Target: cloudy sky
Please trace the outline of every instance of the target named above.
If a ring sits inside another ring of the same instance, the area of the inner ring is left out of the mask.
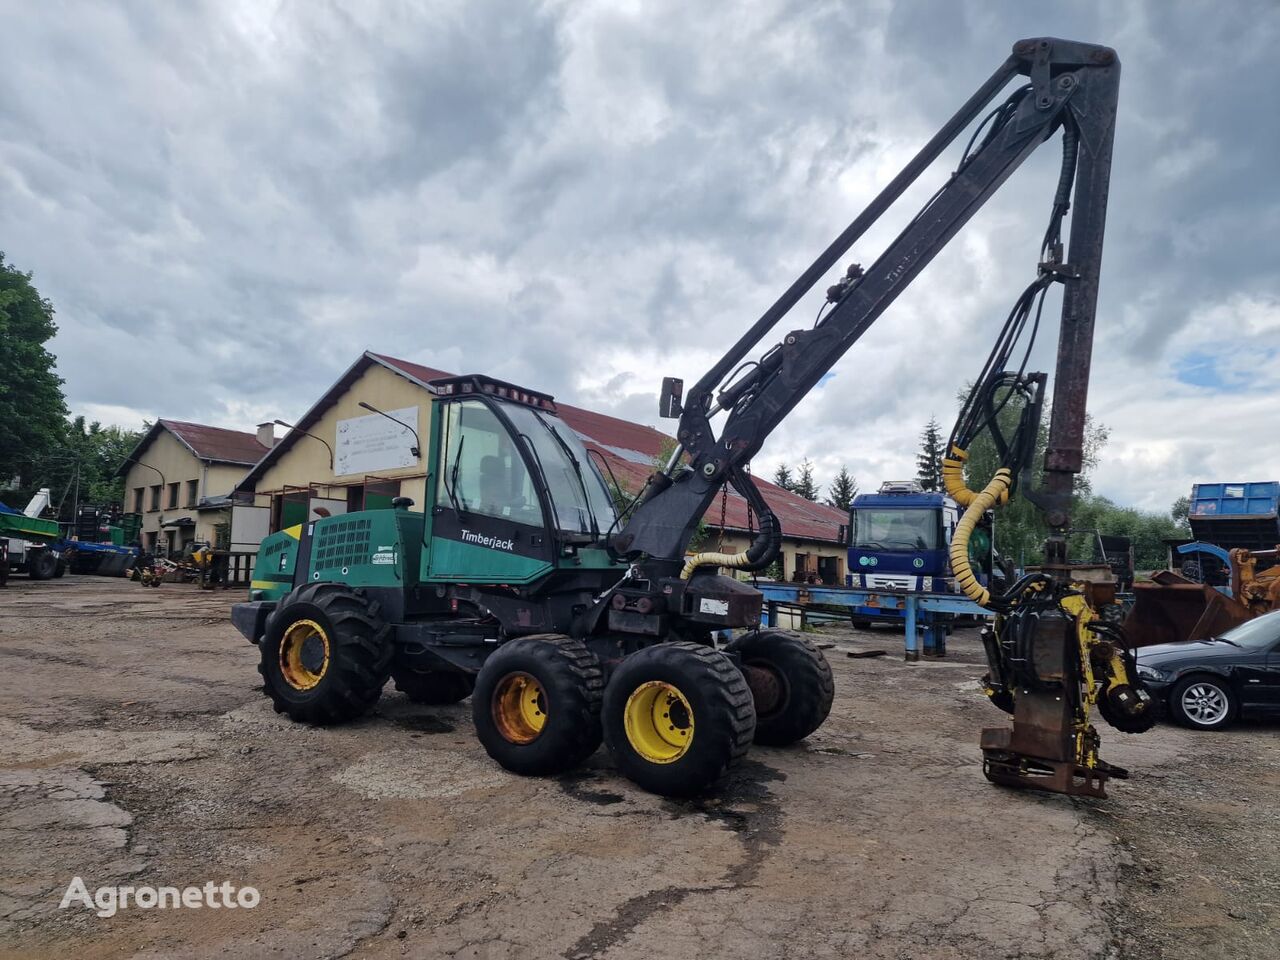
[[[1280,2],[831,2],[383,2],[0,3],[0,247],[56,305],[60,332],[53,345],[73,411],[129,426],[159,416],[250,428],[259,420],[296,417],[366,348],[460,372],[485,371],[656,426],[656,390],[664,373],[696,380],[1025,36],[1055,35],[1115,46],[1124,66],[1090,411],[1112,431],[1094,487],[1124,504],[1163,510],[1196,480],[1276,478],[1280,327],[1280,123],[1270,95],[1280,77]],[[824,482],[844,463],[865,486],[912,473],[919,428],[933,414],[949,429],[959,385],[973,377],[1014,297],[1031,278],[1056,174],[1056,149],[1047,146],[1023,168],[767,442],[755,472],[810,456]],[[849,257],[868,263],[948,171],[942,168]],[[819,300],[810,298],[787,327],[810,324]],[[1050,370],[1057,319],[1038,362]]]

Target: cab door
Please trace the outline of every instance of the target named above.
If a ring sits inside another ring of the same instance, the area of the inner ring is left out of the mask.
[[[474,400],[442,401],[439,421],[430,544],[424,567],[424,579],[454,583],[527,583],[542,577],[553,569],[555,544],[545,521],[544,498],[525,450],[496,406]]]

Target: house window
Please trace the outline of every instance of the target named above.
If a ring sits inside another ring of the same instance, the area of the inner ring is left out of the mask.
[[[161,491],[161,485],[154,485],[150,487],[150,503],[149,512],[160,511]]]
[[[134,498],[133,513],[143,513],[144,503],[144,496],[145,488],[141,487],[134,489]]]
[[[173,509],[178,507],[179,499],[179,494],[180,484],[176,482],[168,484],[168,500],[167,509]]]
[[[199,480],[189,480],[187,483],[187,507],[193,509],[197,506],[198,500],[198,496]]]

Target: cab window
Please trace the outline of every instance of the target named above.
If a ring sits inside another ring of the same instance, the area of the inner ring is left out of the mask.
[[[441,450],[436,506],[456,508],[461,512],[501,518],[528,525],[543,526],[543,515],[532,479],[510,435],[489,407],[478,401],[448,402],[442,412]]]

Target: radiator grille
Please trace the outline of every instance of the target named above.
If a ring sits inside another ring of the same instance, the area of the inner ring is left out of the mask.
[[[314,566],[320,568],[361,565],[370,561],[370,518],[341,520],[325,526],[317,536],[315,546],[316,554]]]

